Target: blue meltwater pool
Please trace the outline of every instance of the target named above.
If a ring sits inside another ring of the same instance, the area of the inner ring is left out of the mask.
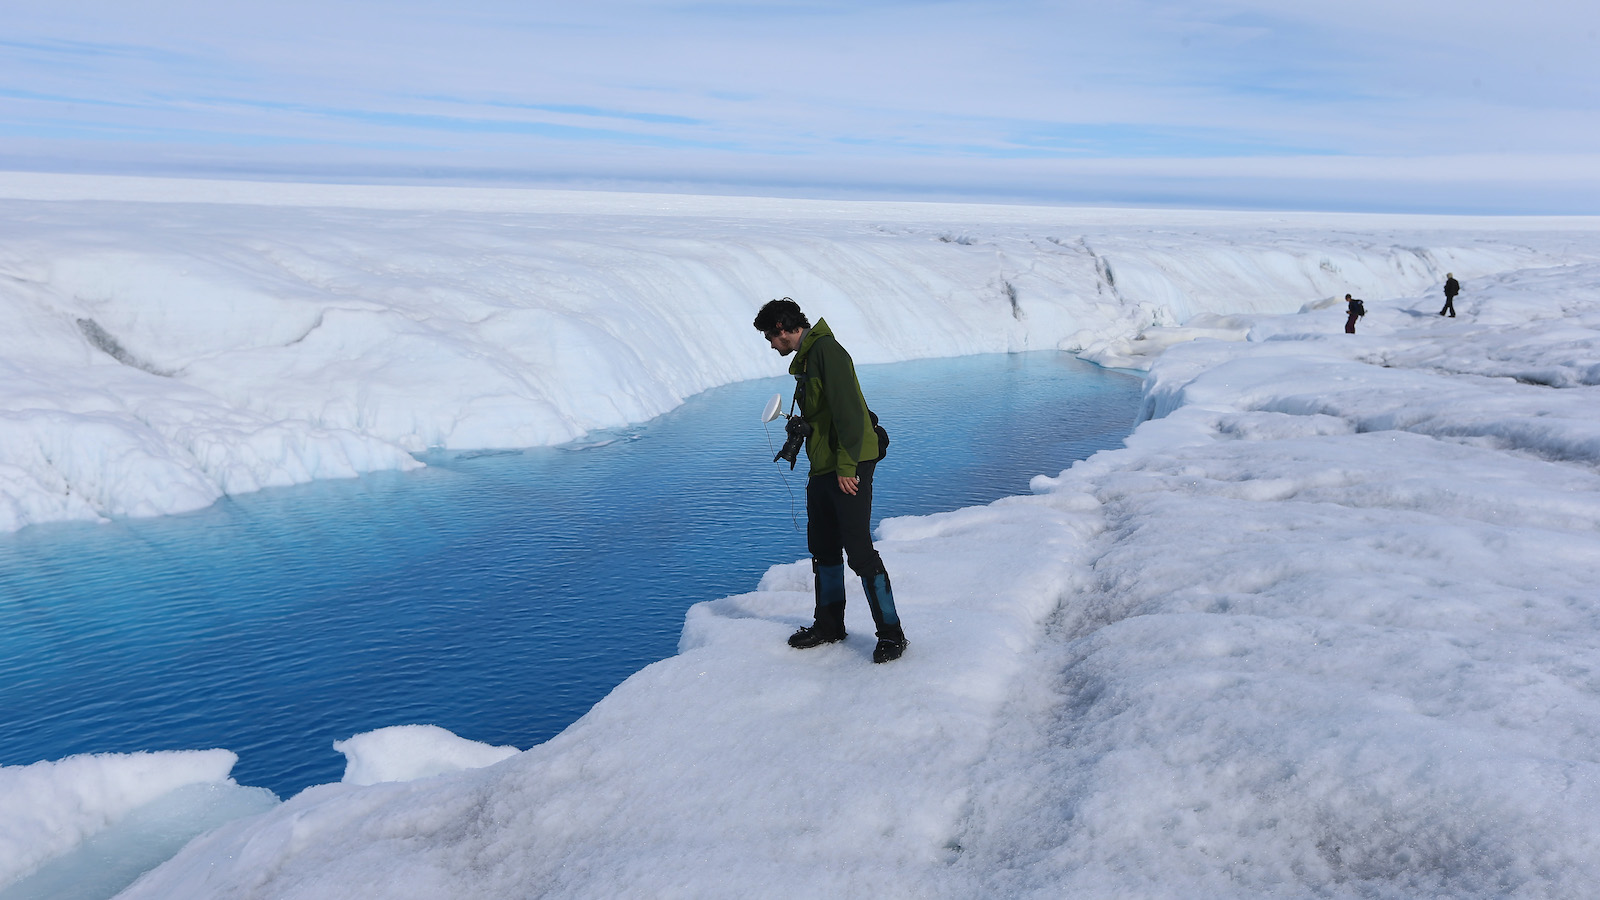
[[[675,652],[684,613],[695,602],[751,590],[767,567],[804,558],[804,463],[793,473],[770,462],[782,438],[781,423],[758,424],[765,399],[793,391],[787,376],[715,389],[648,423],[560,447],[511,452],[429,454],[428,469],[266,491],[226,500],[197,514],[96,525],[51,525],[0,536],[0,766],[83,753],[222,747],[240,754],[235,780],[286,796],[312,784],[339,780],[345,762],[330,743],[389,724],[434,723],[469,739],[526,748],[557,734],[631,673]],[[1117,447],[1136,423],[1140,381],[1051,351],[860,367],[863,391],[893,437],[874,489],[877,518],[950,510],[1025,491],[1031,475],[1056,473],[1102,448]]]

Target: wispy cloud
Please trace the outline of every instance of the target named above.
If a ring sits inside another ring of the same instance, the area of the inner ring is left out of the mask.
[[[230,5],[171,0],[158,8],[96,0],[61,0],[10,11],[0,54],[0,163],[49,161],[131,170],[157,165],[282,172],[315,159],[326,175],[417,169],[510,177],[808,190],[883,191],[1061,199],[1085,196],[1088,173],[1136,162],[1108,181],[1128,185],[1127,202],[1189,202],[1216,194],[1216,160],[1241,160],[1236,202],[1314,205],[1393,202],[1394,183],[1414,176],[1407,160],[1488,159],[1537,171],[1549,156],[1600,159],[1600,17],[1585,4],[1546,1],[1513,11],[1501,4],[1352,0],[1336,5],[1240,0],[1083,4],[1052,0],[898,0],[735,3],[607,0],[578,4],[473,0],[450,6],[416,0],[288,0]],[[1548,189],[1565,211],[1600,206],[1599,175]],[[1459,204],[1481,166],[1443,167],[1459,179],[1438,189]],[[1252,176],[1250,160],[1295,160],[1294,174]],[[1485,188],[1485,206],[1504,205],[1500,188]],[[1357,178],[1343,160],[1368,160]]]

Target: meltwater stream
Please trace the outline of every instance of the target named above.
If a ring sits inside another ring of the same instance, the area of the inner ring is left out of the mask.
[[[86,753],[223,747],[239,753],[234,779],[288,796],[309,785],[339,780],[344,762],[330,743],[389,724],[434,723],[472,740],[527,748],[557,734],[632,672],[675,652],[684,613],[695,602],[750,590],[768,566],[804,558],[804,469],[778,468],[758,414],[767,396],[790,393],[792,380],[777,378],[714,389],[651,422],[567,446],[506,453],[435,453],[424,470],[271,490],[229,499],[197,514],[111,523],[38,526],[0,537],[0,766]],[[864,391],[893,437],[874,490],[876,518],[950,510],[1025,491],[1033,474],[1053,474],[1100,449],[1118,446],[1136,422],[1140,380],[1049,351],[860,367]],[[781,445],[781,426],[773,423],[769,440]]]

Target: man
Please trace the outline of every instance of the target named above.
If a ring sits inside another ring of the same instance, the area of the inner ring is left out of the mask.
[[[788,371],[796,377],[795,407],[811,430],[804,443],[810,466],[806,494],[808,548],[812,556],[815,600],[814,624],[799,629],[789,639],[790,646],[804,650],[846,638],[844,560],[861,579],[879,639],[872,660],[879,664],[900,658],[907,646],[894,603],[890,579],[872,543],[870,527],[873,473],[882,453],[880,434],[860,389],[851,358],[822,319],[813,326],[795,301],[786,298],[765,303],[752,324],[781,356],[794,356]]]
[[[1447,279],[1443,286],[1446,302],[1439,315],[1444,317],[1447,313],[1451,318],[1456,316],[1453,302],[1460,289],[1459,283],[1454,277],[1452,273],[1447,273]]]
[[[1365,315],[1364,303],[1361,299],[1353,298],[1351,294],[1347,293],[1345,299],[1347,306],[1347,320],[1344,331],[1349,334],[1354,334],[1357,320]]]

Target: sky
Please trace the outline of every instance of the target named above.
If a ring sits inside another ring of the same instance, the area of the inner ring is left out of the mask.
[[[1590,2],[1467,2],[1350,0],[1323,2],[1112,0],[791,0],[787,2],[356,0],[237,2],[58,0],[47,5],[10,0],[0,41],[0,169],[408,182],[433,181],[804,196],[992,200],[1005,202],[1449,212],[1600,214],[1600,11]]]

